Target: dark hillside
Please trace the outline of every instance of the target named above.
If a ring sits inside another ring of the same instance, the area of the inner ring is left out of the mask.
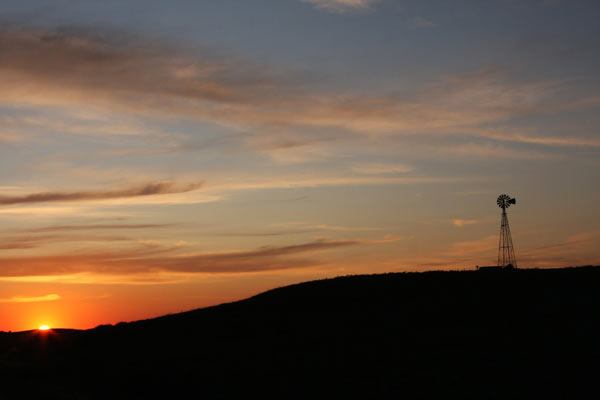
[[[5,398],[88,399],[113,398],[226,398],[275,397],[286,399],[327,398],[462,398],[492,399],[539,398],[597,398],[596,382],[600,369],[600,267],[583,267],[570,269],[411,273],[345,277],[312,282],[272,290],[246,300],[145,321],[101,327],[88,331],[55,331],[46,335],[35,332],[0,334],[0,380]]]

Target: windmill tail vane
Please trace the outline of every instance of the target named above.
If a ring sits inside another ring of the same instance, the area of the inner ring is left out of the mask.
[[[506,210],[509,207],[516,204],[516,199],[506,194],[502,194],[498,197],[497,202],[498,206],[502,209],[500,233],[498,252],[498,257],[497,266],[503,268],[517,268],[517,264],[511,234],[508,218]]]

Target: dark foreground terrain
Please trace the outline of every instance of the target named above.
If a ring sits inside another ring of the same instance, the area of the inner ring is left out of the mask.
[[[306,283],[273,290],[243,301],[160,318],[85,331],[59,330],[45,334],[34,332],[0,334],[0,399],[149,399],[241,399],[275,397],[282,399],[381,399],[458,398],[497,399],[600,398],[600,267],[586,267],[555,270],[440,272],[354,276]]]

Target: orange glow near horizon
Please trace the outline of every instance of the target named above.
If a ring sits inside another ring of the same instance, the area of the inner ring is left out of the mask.
[[[36,283],[4,282],[3,287],[11,293],[6,298],[13,299],[21,290],[24,296],[34,297],[53,292],[57,293],[61,298],[51,301],[21,302],[0,302],[0,331],[19,331],[38,330],[41,325],[48,325],[53,330],[57,328],[76,329],[90,329],[103,324],[115,324],[123,322],[156,317],[167,314],[190,310],[246,298],[272,288],[322,277],[317,271],[291,271],[285,274],[261,275],[256,274],[217,276],[189,277],[180,283],[142,284],[94,284],[86,282],[82,284],[45,282]]]
[[[5,296],[8,301],[0,302],[0,330],[12,332],[34,330],[45,332],[58,328],[79,329],[90,329],[100,325],[145,319],[214,305],[247,298],[270,289],[296,283],[334,276],[365,273],[379,273],[403,270],[397,264],[375,259],[370,253],[362,254],[353,249],[353,263],[337,260],[331,256],[327,271],[313,268],[273,273],[249,274],[188,276],[180,281],[168,281],[164,283],[139,284],[132,280],[116,284],[100,280],[99,285],[88,282],[77,284],[73,283],[35,282],[4,282],[3,287],[9,294]],[[458,257],[465,252],[489,252],[488,242],[495,243],[495,238],[486,241],[462,242],[452,247],[450,255]],[[48,301],[46,293],[56,293],[58,298]],[[22,299],[34,299],[37,301],[22,301]]]

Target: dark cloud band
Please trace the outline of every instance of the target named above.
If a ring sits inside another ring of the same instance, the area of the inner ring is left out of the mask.
[[[86,201],[125,198],[130,198],[157,195],[184,193],[199,189],[203,183],[192,183],[183,185],[179,185],[173,182],[158,182],[122,189],[99,191],[50,192],[44,192],[18,196],[0,196],[0,205],[11,205],[37,203],[60,202]]]
[[[162,271],[167,272],[192,273],[236,273],[270,271],[310,267],[320,264],[319,260],[302,257],[298,257],[306,254],[369,243],[361,240],[351,240],[335,241],[319,240],[295,245],[276,247],[265,247],[250,251],[240,252],[215,253],[192,255],[178,255],[171,252],[177,249],[157,247],[107,253],[55,256],[21,257],[0,258],[0,277],[38,276],[75,274],[84,272],[102,274],[127,275]]]

